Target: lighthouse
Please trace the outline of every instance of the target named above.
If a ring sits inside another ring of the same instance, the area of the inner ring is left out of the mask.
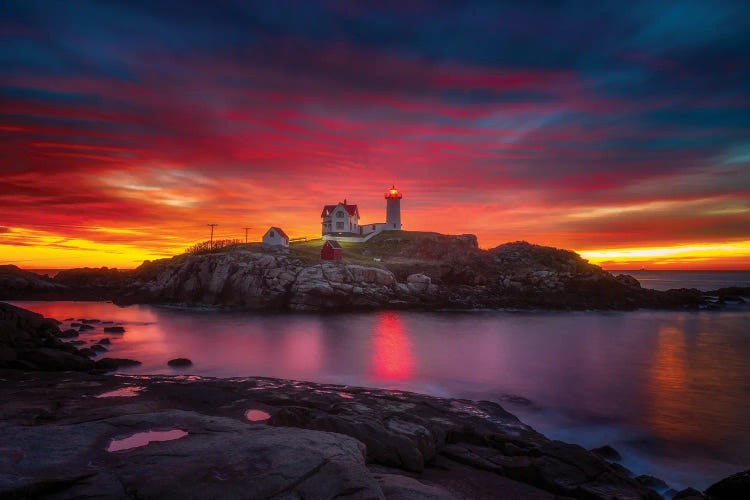
[[[393,184],[392,188],[385,193],[385,198],[387,203],[386,212],[386,230],[401,230],[402,227],[401,222],[401,218],[400,203],[402,195]]]

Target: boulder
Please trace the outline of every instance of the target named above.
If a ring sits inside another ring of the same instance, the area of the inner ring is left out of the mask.
[[[138,366],[142,364],[140,361],[124,358],[103,358],[98,360],[94,363],[94,367],[99,370],[112,371],[122,368]]]
[[[417,293],[426,292],[430,288],[431,282],[431,278],[424,274],[418,273],[416,274],[412,274],[407,277],[407,285],[410,291]]]
[[[192,365],[193,364],[191,360],[186,358],[174,358],[176,359],[172,359],[167,362],[168,366],[175,367],[187,367]]]
[[[121,333],[125,333],[125,328],[121,326],[109,326],[103,328],[104,333],[116,333],[120,334]]]
[[[63,331],[56,335],[60,338],[74,338],[79,336],[79,331],[71,328]]]
[[[85,371],[94,368],[94,363],[85,357],[85,354],[74,354],[58,349],[42,347],[40,348],[18,351],[18,358],[30,363],[38,369],[46,371]]]

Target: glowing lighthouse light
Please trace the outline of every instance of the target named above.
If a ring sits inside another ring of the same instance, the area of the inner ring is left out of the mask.
[[[393,185],[391,189],[386,192],[385,197],[387,202],[386,213],[386,228],[389,230],[402,230],[401,218],[400,203],[403,195]]]

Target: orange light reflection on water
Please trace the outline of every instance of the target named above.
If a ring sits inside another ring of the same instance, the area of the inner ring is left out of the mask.
[[[414,360],[409,339],[402,324],[399,314],[391,311],[379,314],[374,333],[372,355],[372,367],[374,378],[381,381],[403,381],[412,378],[414,367]]]

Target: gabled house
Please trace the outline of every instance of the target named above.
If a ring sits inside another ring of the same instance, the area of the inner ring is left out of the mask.
[[[327,240],[323,246],[321,250],[321,260],[341,260],[343,256],[343,250],[338,241],[332,240]]]
[[[289,243],[289,239],[285,232],[281,228],[275,227],[270,227],[264,235],[262,241],[264,245],[271,246],[280,246],[288,249]]]
[[[345,200],[335,205],[325,205],[321,213],[322,225],[322,235],[350,233],[356,234],[360,234],[359,223],[359,215],[358,206],[348,204]]]
[[[323,240],[354,241],[366,241],[384,231],[398,231],[403,229],[401,221],[401,207],[402,193],[393,186],[385,192],[386,206],[386,222],[360,224],[360,216],[357,204],[348,204],[346,198],[343,202],[333,205],[325,205],[321,213],[322,235]]]

